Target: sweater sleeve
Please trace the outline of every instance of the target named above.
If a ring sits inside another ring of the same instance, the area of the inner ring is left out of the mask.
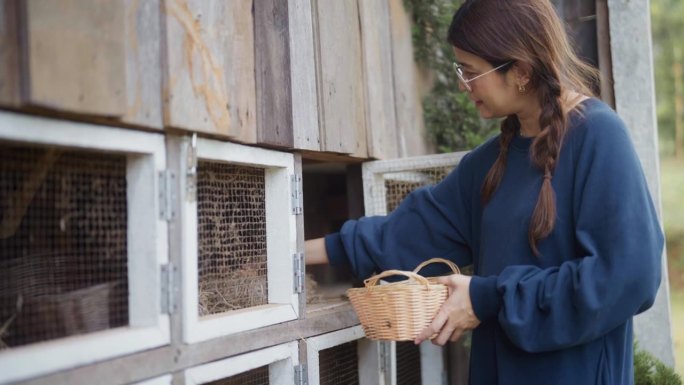
[[[365,217],[345,222],[339,233],[330,234],[324,239],[331,266],[349,265],[356,277],[363,279],[369,277],[375,272],[393,269],[410,270],[424,260],[435,257],[439,257],[451,260],[458,265],[466,265],[472,262],[471,250],[469,246],[471,231],[469,184],[464,178],[469,178],[467,167],[469,153],[461,161],[455,170],[437,185],[418,189],[409,194],[392,213],[386,216]],[[444,267],[436,264],[427,267],[424,272],[429,275],[444,271]]]
[[[652,305],[661,280],[661,258],[664,239],[638,158],[623,123],[616,114],[598,114],[587,131],[577,158],[573,200],[576,259],[567,261],[556,267],[542,268],[535,266],[508,266],[497,276],[472,278],[470,289],[471,297],[476,315],[482,320],[495,317],[510,339],[520,348],[532,352],[550,351],[585,343],[602,336]]]

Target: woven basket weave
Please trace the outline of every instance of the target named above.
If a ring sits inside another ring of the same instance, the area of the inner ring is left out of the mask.
[[[417,273],[428,264],[438,262],[445,263],[452,269],[453,273],[460,274],[458,267],[450,261],[439,258],[433,258],[422,263],[412,271],[388,270],[365,280],[365,287],[348,289],[347,294],[364,330],[367,337],[373,340],[410,341],[414,339],[423,329],[429,325],[448,295],[448,289],[445,285],[436,283],[433,278],[426,278]],[[379,280],[394,275],[402,275],[409,278],[399,282],[378,285]]]

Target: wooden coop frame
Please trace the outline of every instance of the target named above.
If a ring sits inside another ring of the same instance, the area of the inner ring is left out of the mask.
[[[299,350],[297,342],[291,342],[213,362],[188,369],[184,373],[185,385],[198,385],[224,379],[268,365],[269,385],[283,385],[295,383],[296,376],[301,375],[297,368],[299,364]]]
[[[170,375],[166,375],[147,380],[136,383],[132,385],[170,385],[172,384],[173,376],[169,374]]]
[[[162,267],[168,262],[167,223],[158,215],[159,175],[166,166],[164,138],[161,134],[139,132],[96,125],[64,121],[0,111],[0,141],[26,145],[44,146],[122,154],[126,154],[127,204],[127,257],[128,291],[128,326],[20,346],[0,352],[0,365],[6,369],[0,372],[0,383],[20,380],[46,373],[61,370],[168,344],[170,340],[169,317],[161,312],[162,302],[160,287]]]
[[[286,153],[222,141],[185,136],[170,138],[168,148],[170,158],[174,160],[173,171],[178,177],[179,188],[177,200],[180,204],[180,247],[183,256],[180,260],[180,273],[182,298],[183,338],[187,344],[242,332],[299,318],[299,295],[296,291],[294,266],[302,260],[297,252],[296,209],[293,205],[293,194],[297,194],[294,179],[294,155]],[[264,305],[200,317],[198,306],[198,253],[197,169],[199,161],[209,161],[264,169],[266,239],[267,261],[268,303]],[[294,274],[282,274],[289,271]]]
[[[382,376],[382,368],[377,356],[377,342],[367,340],[361,326],[357,326],[309,338],[306,340],[307,352],[307,371],[308,385],[320,385],[320,378],[321,378],[319,357],[321,351],[341,345],[353,341],[357,341],[358,367],[358,378],[360,384],[380,384]]]
[[[452,153],[411,157],[398,159],[373,161],[364,163],[362,167],[362,175],[364,194],[365,215],[387,215],[388,193],[386,186],[387,181],[411,183],[417,187],[433,184],[439,182],[422,173],[426,170],[453,169],[468,152],[463,151]],[[419,346],[416,354],[420,356],[421,384],[440,384],[447,383],[448,371],[445,358],[446,354],[445,348],[433,345],[428,341]],[[394,385],[398,383],[397,372],[397,344],[393,342],[382,342],[381,351],[385,352],[387,365],[387,374],[390,384]]]

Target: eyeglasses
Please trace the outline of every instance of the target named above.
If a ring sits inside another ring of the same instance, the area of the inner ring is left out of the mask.
[[[497,70],[511,63],[510,61],[503,64],[483,73],[479,74],[473,74],[473,77],[466,76],[461,65],[456,62],[453,62],[454,69],[460,81],[468,92],[472,92],[472,89],[469,83],[477,79]]]

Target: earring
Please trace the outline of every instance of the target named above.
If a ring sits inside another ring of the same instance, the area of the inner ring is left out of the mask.
[[[518,87],[519,94],[520,93],[524,93],[526,92],[526,88],[523,84],[519,84]]]

